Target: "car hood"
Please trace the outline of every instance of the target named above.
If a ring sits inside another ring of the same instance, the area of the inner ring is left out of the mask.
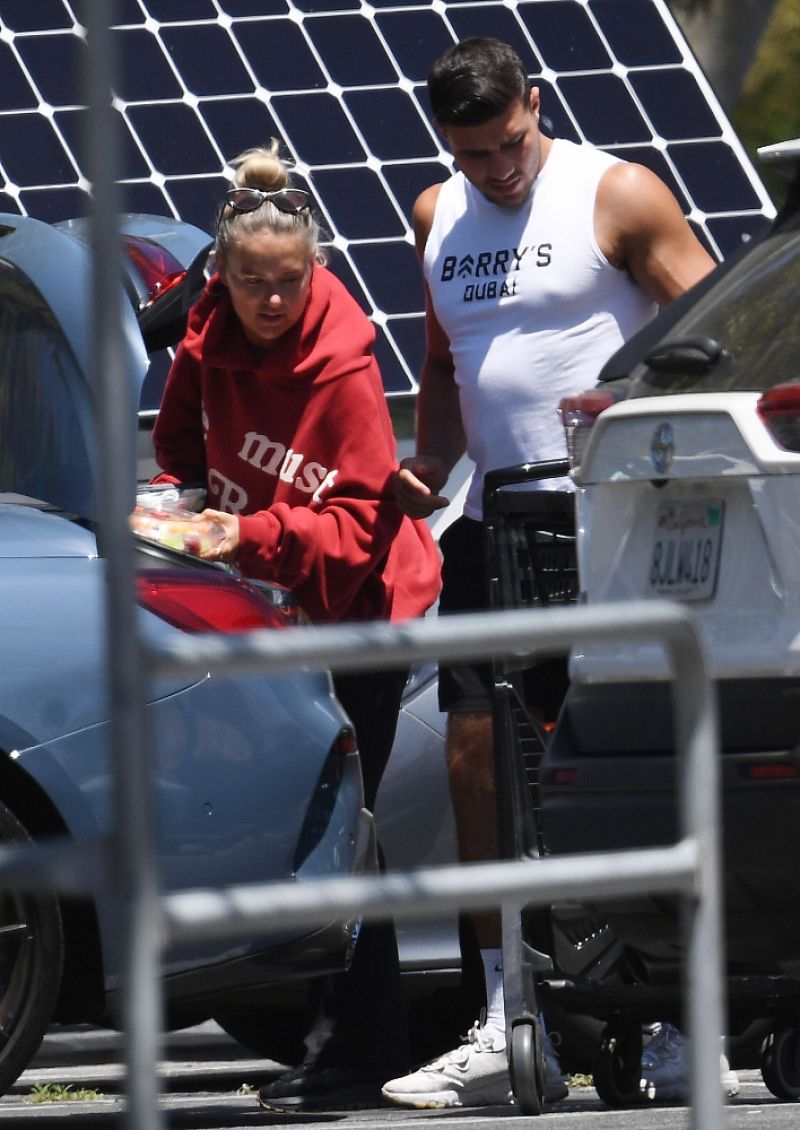
[[[24,495],[94,522],[98,519],[99,446],[95,432],[97,391],[91,385],[91,331],[92,278],[87,221],[78,219],[55,226],[27,217],[0,213],[0,494]],[[131,434],[130,498],[133,506],[136,484],[136,439],[138,399],[150,363],[142,327],[152,323],[152,302],[147,299],[132,264],[124,260],[119,289],[125,355],[120,361],[118,377],[127,384]],[[159,217],[122,216],[122,232],[161,250],[170,248],[171,262],[192,266],[193,285],[185,287],[177,310],[171,296],[173,340],[179,341],[188,309],[202,279],[201,272],[211,241],[207,234],[189,225]]]

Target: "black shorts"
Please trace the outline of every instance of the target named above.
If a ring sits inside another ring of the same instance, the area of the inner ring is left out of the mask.
[[[462,515],[446,529],[439,542],[442,555],[442,588],[439,604],[439,615],[486,610],[488,606],[483,523]],[[440,710],[448,713],[491,712],[492,663],[475,661],[467,664],[450,665],[440,664],[438,690]]]
[[[446,529],[439,542],[443,558],[442,573],[443,583],[439,606],[439,615],[489,610],[483,523],[463,515]],[[492,662],[474,662],[461,664],[439,665],[438,696],[440,710],[446,713],[491,713],[494,670]],[[553,722],[558,712],[568,685],[568,668],[566,655],[553,658],[533,661],[520,676],[524,683],[526,704],[544,720]]]

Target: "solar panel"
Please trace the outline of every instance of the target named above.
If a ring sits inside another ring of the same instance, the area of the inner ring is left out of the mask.
[[[410,228],[411,205],[420,189],[449,175],[453,163],[429,119],[425,79],[431,62],[452,42],[469,35],[492,35],[512,43],[542,90],[542,110],[554,133],[648,164],[671,185],[697,233],[716,255],[724,256],[757,230],[775,209],[663,0],[369,0],[119,0],[114,9],[119,66],[115,92],[121,127],[123,209],[173,215],[210,230],[231,171],[225,160],[276,135],[296,160],[299,180],[312,190],[329,236],[331,264],[377,325],[378,353],[388,394],[413,394],[423,352],[423,294]],[[0,208],[53,222],[86,212],[88,186],[81,151],[80,59],[87,46],[73,0],[0,0],[0,176]]]

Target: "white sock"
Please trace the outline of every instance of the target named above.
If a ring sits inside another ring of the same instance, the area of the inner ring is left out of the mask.
[[[486,988],[486,1016],[484,1028],[493,1030],[505,1037],[505,1014],[502,967],[502,949],[498,948],[481,949],[481,957],[483,962]]]

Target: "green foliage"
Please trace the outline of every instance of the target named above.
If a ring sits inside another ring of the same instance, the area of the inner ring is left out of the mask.
[[[674,9],[687,15],[691,15],[698,11],[709,8],[711,0],[671,0],[671,5]]]
[[[71,1085],[52,1083],[36,1084],[32,1089],[29,1101],[33,1103],[46,1103],[70,1101],[93,1101],[104,1097],[102,1093],[93,1089],[83,1088],[76,1089]]]
[[[754,63],[749,72],[743,91],[732,116],[734,126],[776,203],[783,200],[783,190],[772,174],[764,171],[757,157],[756,148],[776,142],[800,137],[800,0],[781,0],[762,40]]]

